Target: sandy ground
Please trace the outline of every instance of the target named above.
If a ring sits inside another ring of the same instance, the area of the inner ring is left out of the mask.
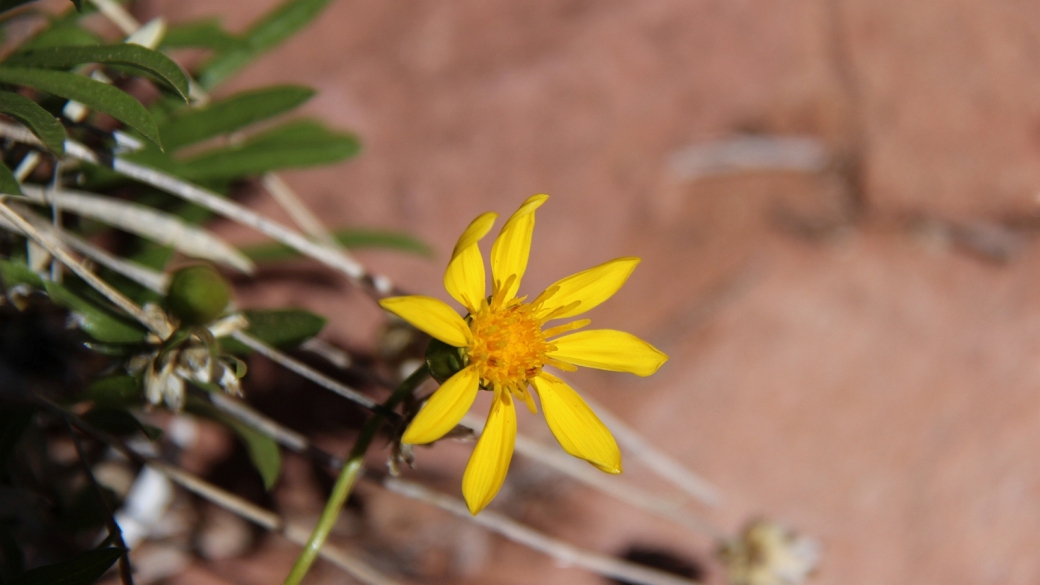
[[[637,332],[672,356],[653,379],[585,371],[569,378],[666,451],[717,485],[726,498],[718,509],[701,511],[729,531],[758,514],[776,518],[821,540],[825,552],[815,583],[1035,583],[1040,577],[1036,530],[1040,523],[1040,291],[1040,261],[1033,236],[1040,185],[1040,4],[1023,2],[812,0],[683,1],[390,2],[336,1],[318,23],[238,76],[224,91],[282,82],[307,84],[320,92],[306,110],[363,137],[363,156],[333,168],[285,173],[286,178],[329,225],[396,228],[415,233],[436,248],[435,261],[382,253],[361,253],[366,265],[411,290],[444,298],[440,272],[459,232],[485,209],[507,214],[533,192],[553,195],[540,213],[525,290],[536,292],[559,277],[618,256],[639,255],[644,261],[622,293],[592,313],[595,325]],[[710,565],[712,543],[581,488],[569,487],[534,524],[588,548],[614,554],[636,544],[653,545]],[[751,173],[691,182],[669,160],[683,148],[743,131],[816,136],[841,160],[844,171],[817,177],[785,173]],[[354,292],[273,285],[243,300],[256,305],[300,303],[332,318],[326,338],[355,345],[370,344],[381,315]],[[602,583],[599,579],[498,539],[468,571],[467,583]],[[244,563],[198,567],[178,583],[279,582],[294,554],[289,546],[269,543]],[[273,2],[152,0],[141,14],[166,13],[175,21],[218,14],[237,31]],[[638,461],[626,461],[626,475],[634,482],[658,487]],[[544,423],[522,414],[524,427],[544,438]],[[312,582],[342,582],[327,567]],[[229,228],[228,237],[244,243],[256,236]],[[257,201],[258,209],[279,217],[273,203]]]

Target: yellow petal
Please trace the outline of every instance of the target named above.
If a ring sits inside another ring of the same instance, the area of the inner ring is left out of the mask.
[[[557,349],[547,353],[548,357],[576,365],[612,371],[629,372],[641,376],[648,376],[654,373],[667,361],[668,357],[648,343],[629,333],[613,330],[588,330],[567,335],[551,342]]]
[[[562,447],[567,453],[587,461],[603,471],[614,474],[621,473],[621,456],[617,443],[608,429],[574,390],[561,380],[544,372],[532,380],[540,398],[544,415],[550,429]]]
[[[559,287],[549,298],[544,301],[539,312],[540,319],[558,309],[579,302],[574,308],[552,315],[552,319],[571,317],[585,312],[607,300],[616,293],[626,281],[641,259],[633,257],[626,257],[613,260],[560,280],[546,290]]]
[[[457,347],[464,347],[469,345],[472,335],[469,327],[456,311],[442,301],[431,297],[416,295],[412,296],[390,297],[379,301],[380,306],[400,317],[419,329],[447,344]]]
[[[448,293],[472,313],[476,311],[485,295],[485,272],[482,255],[478,245],[479,241],[488,233],[497,217],[496,213],[488,212],[476,218],[461,235],[456,245],[444,276],[444,285]]]
[[[514,447],[516,434],[516,414],[513,402],[508,390],[496,390],[491,409],[483,431],[472,454],[463,476],[462,487],[464,497],[471,514],[475,515],[488,505],[501,488],[507,473]]]
[[[407,444],[427,444],[441,438],[458,424],[471,406],[477,395],[479,383],[479,378],[474,366],[469,366],[458,372],[442,384],[433,394],[411,422],[400,441]]]
[[[507,221],[493,244],[491,255],[491,264],[493,277],[498,286],[502,286],[511,274],[516,277],[510,285],[509,290],[504,298],[509,299],[515,297],[527,265],[535,219],[534,211],[548,199],[548,195],[541,194],[530,197],[521,206]]]

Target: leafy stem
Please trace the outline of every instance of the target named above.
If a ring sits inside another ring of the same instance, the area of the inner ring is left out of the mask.
[[[298,585],[303,579],[316,559],[352,490],[361,474],[365,455],[377,433],[386,420],[385,413],[391,412],[394,407],[423,383],[430,376],[428,368],[424,365],[402,382],[389,397],[365,424],[344,465],[323,511],[307,543],[301,552],[285,581],[285,585]]]

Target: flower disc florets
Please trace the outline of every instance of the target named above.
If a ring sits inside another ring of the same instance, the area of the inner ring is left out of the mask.
[[[541,320],[536,318],[533,305],[516,301],[502,306],[488,306],[471,316],[469,324],[473,335],[473,341],[468,350],[469,363],[475,367],[483,389],[521,389],[526,387],[527,381],[540,373],[547,360],[546,352],[552,349],[543,336]]]

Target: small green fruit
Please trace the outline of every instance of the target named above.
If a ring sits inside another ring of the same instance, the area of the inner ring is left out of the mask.
[[[167,306],[171,313],[187,325],[205,325],[210,323],[223,313],[231,299],[231,287],[218,271],[208,265],[195,265],[178,270],[172,275],[167,296]]]

